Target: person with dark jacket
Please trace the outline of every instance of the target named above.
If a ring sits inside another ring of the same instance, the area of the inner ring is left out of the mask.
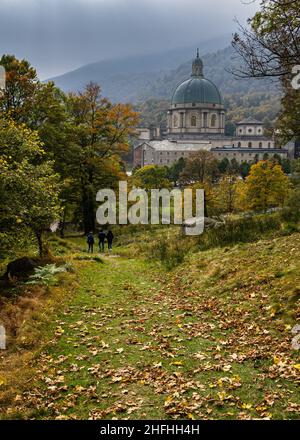
[[[112,244],[114,236],[111,230],[109,230],[106,237],[107,238],[108,246],[108,250],[112,250]]]
[[[105,232],[101,229],[98,234],[99,242],[99,251],[104,251],[104,248],[106,236]]]
[[[87,237],[88,251],[89,252],[93,253],[94,238],[93,233],[94,232],[89,232],[89,233]]]

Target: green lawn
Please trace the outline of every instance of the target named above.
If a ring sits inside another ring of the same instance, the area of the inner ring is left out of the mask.
[[[48,343],[33,360],[34,375],[5,417],[14,418],[120,418],[154,419],[175,418],[204,419],[267,418],[282,419],[299,417],[300,402],[299,389],[299,353],[291,348],[292,335],[291,330],[299,318],[300,260],[300,233],[289,237],[192,254],[185,263],[168,273],[157,264],[139,257],[130,258],[123,248],[103,257],[103,263],[98,261],[72,260],[77,270],[78,287],[63,309],[58,312],[44,336]]]

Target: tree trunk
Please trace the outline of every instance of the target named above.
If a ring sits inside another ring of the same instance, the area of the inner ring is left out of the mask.
[[[64,238],[65,223],[66,217],[66,208],[64,208],[63,213],[62,219],[60,223],[60,234],[61,238]]]
[[[95,212],[93,196],[89,190],[84,189],[82,197],[83,220],[84,231],[87,235],[90,231],[94,231],[95,227]]]
[[[42,237],[42,233],[38,231],[35,231],[36,238],[38,243],[39,253],[40,258],[44,257],[43,256],[44,251]]]
[[[207,204],[206,199],[206,195],[204,190],[204,216],[207,217],[208,217]]]

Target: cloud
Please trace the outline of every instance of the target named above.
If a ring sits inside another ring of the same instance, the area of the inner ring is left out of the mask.
[[[20,57],[29,59],[33,65],[37,66],[41,77],[47,77],[97,60],[144,53],[150,53],[176,47],[189,45],[233,31],[235,26],[233,22],[235,15],[242,21],[253,14],[257,7],[257,2],[246,5],[240,0],[227,0],[223,2],[218,0],[150,0],[1,0],[0,31],[1,53],[13,53]]]

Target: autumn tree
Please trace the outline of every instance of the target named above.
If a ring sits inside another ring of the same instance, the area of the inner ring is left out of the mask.
[[[148,165],[139,169],[134,173],[132,181],[134,186],[149,190],[154,189],[170,188],[170,182],[168,178],[168,167],[162,167],[155,165]]]
[[[258,211],[266,211],[270,208],[279,206],[283,206],[283,204],[290,191],[290,183],[288,178],[284,173],[280,165],[271,163],[270,161],[261,161],[256,164],[252,165],[249,176],[245,180],[242,193],[241,195],[244,200],[246,209]]]
[[[0,96],[0,112],[2,116],[8,117],[18,122],[22,123],[27,122],[29,113],[30,114],[33,107],[34,98],[38,83],[36,70],[32,67],[28,61],[24,60],[17,60],[15,56],[11,55],[3,55],[0,60],[0,64],[5,68],[6,74],[6,85]]]
[[[73,191],[78,194],[82,215],[84,232],[95,229],[96,192],[103,187],[116,188],[118,180],[126,178],[124,167],[121,158],[121,154],[129,150],[129,136],[134,134],[138,119],[138,114],[132,110],[131,106],[126,104],[113,104],[101,96],[100,87],[94,83],[89,83],[83,92],[77,94],[71,93],[67,99],[67,108],[72,122],[73,142],[74,150],[68,164],[70,174],[74,179]]]
[[[191,154],[189,158],[186,161],[185,166],[180,176],[180,182],[185,185],[190,184],[195,182],[199,182],[203,183],[206,181],[211,181],[217,176],[218,172],[218,163],[214,156],[211,152],[204,150],[199,151]]]
[[[294,89],[292,85],[292,79],[295,74],[294,67],[300,64],[300,28],[299,24],[300,8],[300,4],[298,0],[262,0],[260,10],[248,21],[249,26],[245,28],[241,27],[240,32],[235,35],[233,41],[233,45],[239,55],[242,62],[240,67],[233,72],[240,77],[247,78],[265,78],[267,77],[279,79],[284,91],[284,95],[282,101],[282,108],[277,125],[280,132],[281,142],[288,141],[293,137],[300,138],[299,115],[300,108],[299,91]]]
[[[228,174],[223,176],[222,176],[218,183],[215,187],[213,192],[216,200],[216,203],[220,212],[228,213],[232,213],[235,211],[237,203],[237,189],[238,177],[234,174]]]
[[[58,176],[53,172],[53,163],[48,161],[37,133],[27,128],[23,125],[17,125],[14,121],[0,120],[0,200],[1,208],[0,223],[2,234],[9,234],[17,230],[22,231],[24,227],[31,229],[37,240],[40,256],[44,255],[43,233],[49,229],[51,223],[59,218],[60,213]]]

